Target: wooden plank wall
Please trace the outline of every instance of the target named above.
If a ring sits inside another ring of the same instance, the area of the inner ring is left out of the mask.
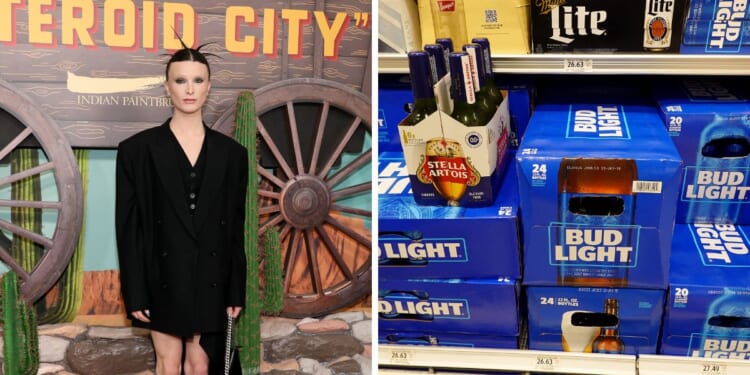
[[[0,79],[8,82],[31,100],[37,109],[51,116],[64,132],[72,147],[110,148],[136,131],[160,124],[171,114],[170,105],[160,81],[164,75],[168,42],[174,35],[170,25],[174,23],[187,41],[194,40],[194,45],[211,43],[202,50],[216,54],[219,58],[211,58],[212,91],[205,109],[205,119],[210,125],[232,106],[239,91],[255,89],[274,82],[294,78],[317,78],[338,82],[371,96],[371,0],[282,0],[270,1],[248,0],[203,1],[199,0],[169,1],[135,1],[9,0],[1,3],[0,18]],[[71,16],[83,19],[88,16],[96,20],[94,27],[80,36],[74,35],[72,45],[62,31],[71,29]],[[246,36],[256,37],[257,46],[251,54],[231,42]],[[133,33],[135,44],[127,48],[113,46],[113,37]],[[325,28],[334,28],[337,17],[345,17],[339,38],[324,37]],[[254,11],[256,23],[248,24],[226,14],[247,14]],[[138,9],[129,21],[124,10],[116,11],[117,7]],[[322,26],[315,16],[315,11],[323,11],[327,25]],[[183,11],[183,16],[165,18],[169,10]],[[333,47],[334,55],[326,57],[325,42]],[[301,25],[299,37],[291,33],[296,25]],[[271,54],[263,51],[272,43],[276,45]],[[289,21],[296,17],[308,18],[306,22]],[[193,11],[195,21],[185,26]],[[87,4],[78,9],[69,10],[78,3]],[[94,45],[85,46],[88,34]],[[272,18],[276,27],[266,27]],[[227,24],[238,26],[227,31]],[[298,45],[300,54],[292,53]],[[156,16],[148,16],[150,8]]]

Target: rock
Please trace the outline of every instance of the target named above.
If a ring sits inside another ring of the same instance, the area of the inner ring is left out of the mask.
[[[371,343],[372,339],[372,325],[371,320],[363,320],[352,324],[352,335],[359,340],[364,343]]]
[[[293,320],[281,318],[271,318],[269,319],[263,319],[261,326],[261,340],[265,341],[268,340],[273,340],[293,334],[298,329]]]
[[[358,375],[362,373],[360,365],[356,360],[350,358],[344,360],[333,363],[328,366],[332,373],[338,375]]]
[[[150,331],[146,329],[130,327],[117,327],[95,326],[89,327],[88,335],[89,337],[98,338],[121,339],[137,337],[137,336],[144,337],[149,337]]]
[[[299,358],[300,367],[301,371],[305,373],[316,375],[331,375],[331,370],[327,368],[319,362],[313,359],[307,358]]]
[[[37,370],[37,375],[45,375],[52,374],[52,375],[56,374],[61,371],[65,370],[65,369],[62,365],[49,363],[40,363],[38,371]]]
[[[308,333],[319,333],[341,331],[348,331],[350,328],[349,324],[342,320],[336,319],[330,320],[325,320],[314,322],[307,323],[303,324],[298,324],[297,327],[301,332]]]
[[[264,359],[269,362],[276,363],[291,358],[308,358],[323,362],[327,362],[343,356],[352,356],[363,351],[363,345],[355,338],[347,334],[343,334],[331,333],[332,334],[312,335],[306,335],[298,334],[264,343]]]
[[[321,319],[318,319],[310,317],[306,317],[296,323],[297,326],[310,323],[317,322]]]
[[[364,319],[364,313],[360,311],[350,311],[346,312],[335,313],[327,316],[323,320],[333,319],[337,319],[345,321],[349,323],[360,321]]]
[[[353,355],[353,359],[359,363],[362,375],[371,375],[372,371],[371,369],[372,365],[372,363],[371,359],[363,356],[359,354]]]
[[[273,364],[266,362],[262,362],[260,368],[260,372],[265,374],[266,373],[274,370],[279,371],[299,371],[300,369],[299,363],[294,359],[290,359]]]
[[[40,362],[59,362],[65,360],[65,354],[70,342],[66,339],[58,337],[48,336],[39,336],[39,344]]]
[[[84,324],[72,323],[70,324],[62,324],[44,325],[40,326],[38,332],[39,336],[60,336],[65,337],[70,339],[74,339],[87,330],[87,326]]]
[[[139,373],[153,369],[155,365],[155,356],[151,342],[148,338],[137,337],[124,339],[94,338],[71,343],[66,354],[67,363],[72,370],[81,375],[95,375],[108,374],[115,375]]]

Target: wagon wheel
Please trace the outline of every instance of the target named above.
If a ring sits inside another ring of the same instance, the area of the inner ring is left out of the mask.
[[[39,110],[30,99],[0,79],[0,162],[7,158],[13,150],[29,147],[41,149],[40,165],[10,174],[10,168],[0,169],[0,260],[18,275],[21,284],[20,291],[25,301],[32,303],[42,297],[58,280],[72,256],[82,223],[82,191],[81,180],[74,155],[65,137],[53,120]],[[29,240],[43,248],[43,252],[31,270],[24,269],[19,261],[11,254],[10,245],[14,235]],[[36,201],[9,199],[12,183],[36,176],[42,181],[44,192],[42,200]],[[10,217],[11,209],[22,207],[41,209],[44,220],[42,234],[11,222]]]
[[[290,317],[318,316],[326,314],[356,302],[371,293],[371,149],[369,145],[371,134],[371,104],[366,96],[343,85],[330,81],[306,78],[286,80],[254,90],[259,140],[259,218],[261,236],[272,226],[278,227],[282,246],[285,303],[282,315]],[[234,107],[214,125],[221,131],[229,133],[234,121]]]

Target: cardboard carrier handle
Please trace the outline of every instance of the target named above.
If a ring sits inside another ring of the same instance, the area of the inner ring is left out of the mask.
[[[701,149],[701,153],[704,157],[717,158],[740,158],[750,155],[750,141],[744,137],[738,137],[725,137],[713,139],[705,144]]]
[[[616,316],[611,314],[594,312],[576,312],[571,317],[571,323],[573,326],[594,327],[611,327],[619,325],[619,318]]]
[[[719,315],[717,316],[712,316],[708,321],[708,325],[719,327],[728,328],[750,328],[750,317],[736,316]]]
[[[615,196],[577,196],[569,199],[568,209],[571,213],[580,215],[599,216],[616,216],[621,215],[624,211],[625,202],[621,197]]]

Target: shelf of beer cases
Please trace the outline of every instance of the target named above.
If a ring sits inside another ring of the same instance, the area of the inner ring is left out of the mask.
[[[648,54],[647,54],[520,54],[516,55],[492,55],[493,72],[497,73],[520,74],[623,74],[688,75],[716,75],[735,76],[750,75],[750,58],[746,55],[719,56],[713,55]],[[390,53],[378,53],[378,73],[408,73],[407,59],[404,54]]]
[[[503,371],[521,372],[590,375],[750,375],[750,361],[732,359],[670,356],[664,355],[641,355],[637,357],[632,355],[595,354],[525,350],[468,348],[398,345],[378,345],[378,357],[379,373],[385,374],[430,373],[437,373],[441,370],[454,374],[458,371],[474,372]]]

